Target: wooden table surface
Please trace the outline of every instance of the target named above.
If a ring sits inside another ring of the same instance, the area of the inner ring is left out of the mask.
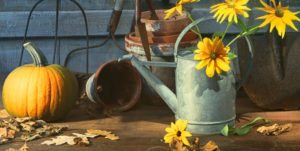
[[[57,125],[68,125],[70,129],[63,134],[69,134],[75,132],[83,132],[87,129],[96,129],[109,130],[120,136],[120,140],[116,141],[112,141],[102,138],[91,139],[92,145],[87,147],[73,146],[64,145],[60,146],[51,146],[41,145],[40,143],[48,138],[41,139],[27,143],[31,151],[48,151],[52,150],[73,151],[81,150],[85,151],[161,151],[168,146],[160,141],[165,134],[164,129],[169,126],[170,122],[174,120],[173,114],[171,112],[166,106],[152,106],[148,104],[140,103],[135,108],[130,111],[115,115],[111,117],[105,117],[101,115],[94,117],[87,113],[85,109],[79,108],[75,108],[69,115],[66,121],[59,123],[54,123]],[[248,150],[252,151],[257,150],[266,151],[264,150],[281,151],[291,150],[300,151],[300,111],[286,111],[266,112],[256,107],[246,98],[238,98],[237,103],[237,112],[239,116],[248,116],[249,119],[253,119],[258,116],[261,116],[274,122],[283,123],[292,122],[294,127],[291,132],[285,133],[279,136],[263,136],[257,133],[253,130],[248,136],[234,136],[226,137],[218,135],[208,136],[200,136],[202,144],[206,143],[207,141],[212,140],[216,142],[222,150],[235,151],[233,150],[243,151]],[[0,146],[1,151],[11,147],[18,148],[22,146],[23,142],[16,142]],[[245,119],[241,121],[238,125],[245,123]],[[157,147],[163,147],[160,149],[154,149]]]

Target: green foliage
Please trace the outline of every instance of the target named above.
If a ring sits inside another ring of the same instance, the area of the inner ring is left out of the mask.
[[[237,56],[237,55],[231,52],[228,53],[228,57],[231,61],[232,60],[238,57]]]
[[[221,134],[224,136],[229,136],[230,134],[234,135],[235,134],[239,136],[243,136],[249,133],[253,127],[263,124],[270,123],[270,121],[265,119],[261,117],[258,117],[256,118],[252,121],[242,126],[237,128],[229,126],[228,124],[224,126],[225,127],[221,130]]]
[[[224,32],[216,32],[212,35],[212,39],[216,37],[224,37],[222,36],[226,33]]]

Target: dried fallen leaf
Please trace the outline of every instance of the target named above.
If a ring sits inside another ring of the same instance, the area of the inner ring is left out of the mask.
[[[23,134],[22,136],[21,134],[21,138],[20,136],[21,140],[22,140],[26,142],[27,142],[41,138],[42,138],[42,136],[38,134]]]
[[[109,134],[105,136],[105,138],[115,141],[115,140],[119,140],[120,139],[118,135],[117,137],[115,134]]]
[[[0,145],[3,144],[5,144],[9,142],[9,139],[3,138],[1,138],[0,141]]]
[[[257,129],[257,132],[262,134],[265,135],[274,135],[276,136],[281,134],[285,132],[287,132],[291,130],[293,126],[291,123],[286,124],[282,125],[274,124],[270,126],[262,126]]]
[[[74,140],[75,143],[80,146],[86,146],[90,145],[90,143],[87,137],[76,137]]]
[[[188,149],[184,146],[183,142],[178,140],[175,138],[173,138],[173,139],[169,145],[171,151],[188,151]]]
[[[206,145],[203,146],[203,151],[220,151],[220,150],[217,144],[213,141],[209,141]]]
[[[12,148],[7,149],[6,151],[29,151],[29,148],[26,143],[22,146],[22,147],[18,149]]]
[[[112,133],[113,132],[101,130],[88,129],[87,132],[87,133],[92,134],[98,135],[101,136],[106,136]]]
[[[15,136],[15,130],[7,129],[9,128],[3,127],[5,128],[0,128],[0,138],[2,138],[13,139]]]
[[[1,110],[0,111],[0,118],[6,118],[10,117],[9,113],[4,109],[3,109]]]
[[[63,135],[59,136],[55,137],[57,138],[53,138],[50,140],[45,141],[40,144],[51,145],[62,145],[67,143],[69,145],[75,145],[76,143],[74,139],[77,137],[73,136],[66,136]]]
[[[21,123],[22,123],[32,120],[32,118],[30,117],[26,117],[22,118],[15,118],[15,121]]]
[[[71,133],[77,137],[84,138],[94,138],[98,136],[100,135],[91,134],[87,133],[83,134],[75,133]]]
[[[90,138],[94,138],[98,136],[99,135],[89,134],[87,133],[85,134],[74,133],[72,134],[76,136],[59,136],[55,138],[52,138],[52,140],[48,140],[41,143],[41,144],[50,145],[62,145],[67,143],[69,145],[75,145],[86,146],[90,144],[89,140],[87,139]]]
[[[190,148],[191,151],[200,151],[201,149],[200,143],[200,139],[201,138],[197,137],[192,141]]]
[[[99,130],[88,129],[86,134],[93,134],[98,136],[102,136],[106,138],[115,141],[113,140],[118,140],[120,139],[119,136],[116,135],[109,131]]]

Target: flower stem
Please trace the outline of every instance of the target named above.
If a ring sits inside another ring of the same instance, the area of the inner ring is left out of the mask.
[[[228,47],[238,39],[240,38],[254,33],[254,31],[255,31],[259,28],[261,27],[257,26],[256,27],[249,29],[251,30],[245,31],[239,34],[232,40],[225,46]]]
[[[196,30],[198,31],[196,31],[192,29],[191,30],[196,34],[197,34],[201,42],[202,40],[202,36],[199,28],[196,24]],[[191,15],[190,13],[187,13],[188,16],[191,21],[194,22],[194,20]]]
[[[221,40],[223,40],[230,27],[232,24],[232,22],[229,22],[222,36]]]

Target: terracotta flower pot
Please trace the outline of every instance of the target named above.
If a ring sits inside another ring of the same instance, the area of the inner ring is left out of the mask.
[[[179,35],[177,34],[175,35],[158,36],[150,37],[148,35],[148,42],[151,44],[157,43],[158,44],[171,43],[175,43],[177,38]],[[192,32],[188,32],[184,37],[182,40],[182,42],[192,41],[193,40],[197,39],[197,35],[196,34]],[[131,40],[132,38],[132,40],[140,43],[141,41],[140,37],[138,36],[133,32],[134,33],[129,33],[129,35],[128,35]]]
[[[174,43],[151,43],[150,46],[152,61],[157,62],[173,62],[174,60]],[[132,37],[133,33],[130,33],[125,36],[125,46],[126,50],[141,60],[146,61],[146,58],[143,46],[142,45],[139,38],[133,36]],[[174,68],[169,68],[153,67],[151,72],[164,82],[170,89],[175,90],[175,73]],[[160,105],[164,104],[164,103],[155,91],[144,81],[143,84],[142,92],[141,96],[143,101],[147,101],[154,105]],[[195,38],[190,40],[186,38],[186,41],[181,42],[180,47],[184,48],[185,47],[189,47],[196,44],[198,40],[196,36]]]
[[[141,18],[141,22],[146,24],[146,29],[149,37],[150,36],[157,36],[172,35],[176,35],[178,34],[191,22],[187,15],[188,14],[183,13],[183,15],[178,15],[167,20],[164,19],[165,15],[164,10],[156,10],[156,13],[159,19],[160,20],[151,20],[151,12],[149,11],[142,12]]]
[[[104,105],[116,111],[126,111],[134,107],[134,106],[139,100],[141,92],[142,86],[142,81],[140,76],[136,69],[132,66],[130,62],[126,61],[122,61],[120,62],[116,60],[113,60],[101,65],[95,73],[91,76],[87,82],[86,87],[86,91],[87,95],[92,102],[97,103],[102,106]],[[97,89],[100,88],[100,90]]]

